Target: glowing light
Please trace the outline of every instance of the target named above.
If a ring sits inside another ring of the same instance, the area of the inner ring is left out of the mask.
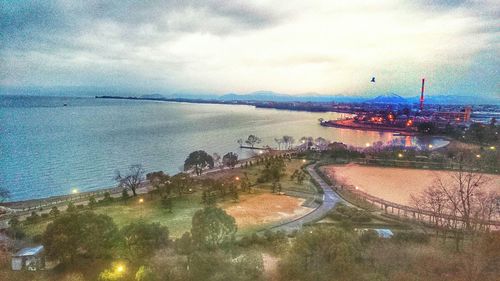
[[[433,148],[433,145],[431,144],[428,145],[429,148]]]
[[[122,265],[118,265],[116,268],[116,272],[121,273],[125,271],[125,267]]]
[[[491,146],[490,148],[491,150],[495,150],[497,148],[495,146]]]
[[[237,176],[236,175],[235,180],[239,181],[241,179]]]
[[[75,194],[79,193],[78,192],[78,190],[79,189],[76,188],[72,189],[72,193]]]
[[[365,145],[366,147],[370,147],[370,143],[366,143]]]
[[[303,159],[302,162],[305,163],[306,161],[306,159]]]
[[[260,149],[259,154],[262,154],[264,152],[261,150]]]
[[[399,158],[402,158],[403,156],[402,152],[401,154],[400,152],[398,155]]]
[[[357,186],[354,187],[356,188],[354,189],[359,190],[359,187]]]
[[[144,201],[143,197],[142,199],[141,197],[139,200],[139,203],[143,203]]]
[[[481,155],[479,154],[476,155],[477,158],[481,158]]]

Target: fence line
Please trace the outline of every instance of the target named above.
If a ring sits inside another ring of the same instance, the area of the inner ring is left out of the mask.
[[[443,214],[438,213],[404,205],[385,200],[381,198],[371,195],[361,190],[349,187],[347,189],[362,199],[376,206],[380,206],[380,209],[384,211],[387,214],[397,215],[399,217],[403,217],[408,218],[419,221],[427,222],[432,224],[438,219],[444,219],[450,221],[460,222],[464,222],[464,219],[462,217]],[[482,225],[500,227],[500,220],[489,220],[485,221],[481,221]],[[338,187],[333,187],[337,190],[338,190]]]

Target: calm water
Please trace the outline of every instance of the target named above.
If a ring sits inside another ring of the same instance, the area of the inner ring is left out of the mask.
[[[162,170],[174,173],[179,171],[186,156],[194,150],[203,149],[210,153],[216,152],[220,154],[233,151],[243,157],[248,156],[247,151],[241,151],[236,142],[238,138],[245,138],[251,133],[263,138],[263,144],[277,146],[272,139],[287,134],[298,139],[303,136],[323,137],[327,139],[360,146],[377,141],[416,145],[424,141],[414,138],[393,137],[391,133],[369,132],[320,127],[317,118],[334,119],[341,116],[336,113],[312,113],[253,108],[249,106],[217,105],[115,100],[86,98],[20,97],[0,96],[0,184],[11,191],[11,200],[29,199],[69,193],[72,188],[86,191],[114,185],[113,177],[117,169],[124,170],[131,164],[141,163],[147,171]]]

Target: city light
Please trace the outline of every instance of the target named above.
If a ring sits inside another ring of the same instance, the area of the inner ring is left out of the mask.
[[[434,145],[430,144],[428,145],[429,149],[433,148],[433,146]]]
[[[398,155],[399,158],[402,158],[403,156],[402,152],[401,154],[400,152]]]

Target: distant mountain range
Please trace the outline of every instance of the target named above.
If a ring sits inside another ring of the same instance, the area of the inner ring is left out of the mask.
[[[373,103],[396,104],[419,103],[420,96],[407,97],[403,97],[394,93],[389,93],[373,97],[365,96],[329,95],[331,96],[320,95],[316,93],[311,93],[297,96],[267,91],[258,91],[246,94],[241,94],[231,93],[219,96],[215,95],[197,95],[183,94],[161,95],[157,94],[153,95],[145,95],[142,97],[158,97],[171,98],[216,100],[223,101],[254,101],[263,102],[267,101],[276,102],[330,102]],[[471,96],[447,95],[438,95],[434,96],[426,96],[424,101],[428,104],[500,104],[500,98]]]
[[[211,100],[228,102],[229,101],[254,101],[263,102],[267,101],[282,102],[323,102],[358,103],[362,102],[371,103],[377,103],[400,104],[410,103],[414,104],[419,102],[419,96],[403,97],[395,93],[388,93],[375,96],[347,95],[323,95],[316,93],[305,93],[301,95],[291,95],[269,91],[260,91],[243,94],[231,93],[220,95],[205,93],[199,93],[185,92],[169,94],[161,94],[161,90],[153,94],[146,94],[147,90],[131,90],[82,87],[26,88],[22,88],[4,87],[0,86],[0,95],[33,95],[40,96],[44,95],[63,96],[93,96],[102,95],[130,97],[137,97],[159,99],[163,98],[172,99],[192,99]],[[425,100],[425,104],[456,104],[460,105],[467,104],[500,104],[500,96],[458,95],[426,95]]]

